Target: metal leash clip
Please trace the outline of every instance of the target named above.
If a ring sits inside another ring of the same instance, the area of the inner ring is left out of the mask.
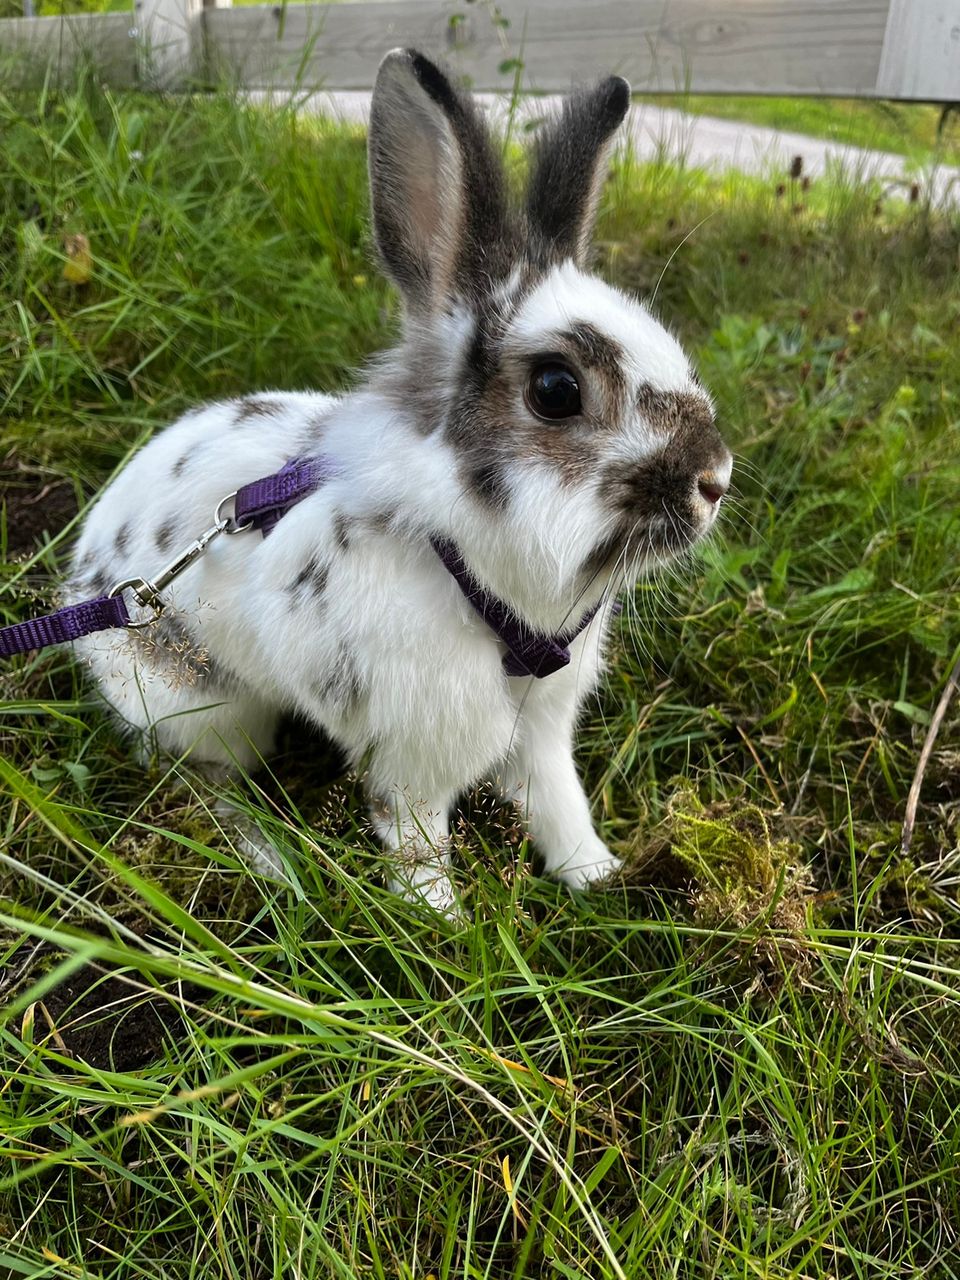
[[[125,625],[130,629],[141,629],[154,623],[161,615],[167,603],[160,594],[166,587],[202,556],[211,542],[223,533],[230,535],[244,532],[253,527],[251,522],[238,524],[234,515],[224,515],[224,508],[237,496],[235,491],[220,500],[214,512],[215,523],[201,534],[173,560],[151,579],[136,577],[123,580],[115,584],[108,593],[108,597],[114,597],[129,589],[139,606],[153,611],[152,616],[140,621],[130,621]]]

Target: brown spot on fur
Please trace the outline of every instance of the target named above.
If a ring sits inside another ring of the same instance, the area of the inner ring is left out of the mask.
[[[595,471],[598,462],[595,432],[590,429],[572,427],[565,430],[561,422],[556,428],[544,428],[526,434],[527,455],[531,461],[546,460],[559,472],[562,482],[567,485],[574,485],[584,480]]]
[[[181,456],[174,464],[172,468],[172,476],[177,479],[182,475],[190,459],[190,454],[186,453]]]
[[[560,334],[561,343],[572,349],[578,363],[596,373],[603,383],[606,396],[619,407],[625,391],[625,377],[623,371],[625,356],[622,346],[614,339],[606,335],[589,323],[581,322],[571,329]]]
[[[382,534],[388,532],[397,515],[396,509],[389,509],[375,513],[367,518],[366,522],[369,528],[374,532]]]
[[[73,589],[84,595],[103,595],[115,581],[118,576],[115,572],[111,578],[108,568],[101,563],[96,551],[88,551],[77,566],[72,582]]]
[[[275,401],[259,397],[249,397],[240,402],[236,416],[236,420],[238,424],[244,423],[254,418],[275,416],[282,412],[282,406]]]
[[[287,592],[293,595],[298,595],[306,587],[315,597],[320,598],[325,590],[328,578],[328,569],[315,558],[311,558],[306,565],[302,567],[295,579],[288,585]]]
[[[491,458],[487,458],[478,462],[476,466],[466,472],[465,476],[470,490],[483,504],[492,507],[505,508],[509,500],[509,488],[501,461]]]
[[[638,528],[653,550],[679,551],[694,542],[703,530],[703,519],[697,494],[697,480],[702,473],[720,470],[727,462],[728,452],[716,428],[707,404],[698,397],[680,393],[651,393],[647,398],[657,412],[662,409],[661,428],[669,421],[672,428],[669,438],[656,454],[634,463],[617,462],[606,466],[601,477],[602,488],[612,509],[621,515],[625,534]]]
[[[327,675],[313,684],[312,691],[319,701],[326,703],[341,714],[348,714],[357,708],[363,693],[362,684],[357,669],[342,646],[338,652],[336,665]]]
[[[679,433],[686,435],[693,434],[716,435],[713,413],[705,397],[694,392],[658,392],[647,383],[640,388],[637,398],[637,407],[651,427],[661,434],[673,436]]]
[[[128,547],[131,531],[128,523],[124,523],[117,532],[114,539],[114,549],[118,555],[122,555]]]
[[[450,373],[451,353],[442,335],[426,331],[419,334],[417,342],[406,344],[399,352],[391,353],[380,360],[371,380],[371,387],[394,403],[422,436],[428,436],[443,423],[450,407],[451,396]]]
[[[465,398],[451,425],[456,431],[455,444],[460,460],[459,470],[468,491],[485,506],[503,508],[510,500],[509,473],[512,464],[548,463],[559,470],[564,483],[576,483],[595,465],[590,440],[597,427],[592,419],[546,424],[532,415],[522,404],[522,385],[529,373],[526,361],[504,360],[485,381],[482,394]]]
[[[155,543],[157,550],[164,554],[171,548],[177,525],[176,520],[171,518],[164,522],[157,531],[155,535]]]
[[[333,535],[334,541],[339,550],[344,551],[348,550],[350,541],[349,535],[350,527],[352,522],[347,516],[342,513],[337,513],[334,518],[333,527]]]

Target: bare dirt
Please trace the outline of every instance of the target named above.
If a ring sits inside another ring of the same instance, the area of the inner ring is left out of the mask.
[[[35,1018],[35,1040],[52,1030],[56,1047],[96,1068],[118,1071],[134,1070],[162,1056],[164,1043],[183,1037],[184,1026],[177,1002],[186,993],[178,990],[174,998],[145,992],[125,977],[117,976],[92,965],[86,965],[45,995],[43,1003],[48,1018]]]
[[[77,513],[78,505],[72,481],[26,463],[10,452],[0,460],[0,505],[6,520],[8,558],[31,553],[48,538],[61,531]]]

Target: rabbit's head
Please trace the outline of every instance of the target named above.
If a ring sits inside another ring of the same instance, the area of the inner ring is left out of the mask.
[[[713,407],[680,345],[640,302],[603,282],[585,266],[611,139],[629,107],[629,85],[617,76],[567,98],[560,118],[538,132],[522,208],[512,207],[499,151],[470,97],[456,90],[436,66],[414,50],[396,50],[381,63],[373,98],[369,150],[374,228],[382,259],[406,302],[405,341],[380,370],[380,385],[418,432],[448,452],[457,477],[456,509],[438,513],[438,532],[451,536],[486,582],[539,626],[556,624],[556,608],[575,599],[591,603],[618,573],[635,576],[687,549],[711,528],[730,479],[731,457],[715,427]]]

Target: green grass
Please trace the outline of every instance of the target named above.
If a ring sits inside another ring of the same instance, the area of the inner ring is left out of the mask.
[[[949,709],[926,774],[912,853],[899,853],[900,821],[930,715],[960,646],[958,225],[838,182],[776,195],[777,181],[708,176],[666,164],[620,166],[607,191],[598,235],[603,274],[649,295],[694,351],[739,464],[723,537],[682,576],[640,588],[629,603],[601,699],[582,725],[580,754],[600,829],[629,860],[624,883],[576,901],[530,872],[530,852],[507,817],[476,796],[464,815],[460,873],[474,923],[450,927],[388,896],[356,793],[321,743],[291,728],[275,761],[237,795],[286,850],[294,887],[281,890],[246,873],[213,815],[214,792],[182,767],[141,774],[63,651],[8,663],[0,676],[0,993],[0,1270],[5,1275],[137,1280],[466,1277],[892,1278],[960,1276],[960,960],[958,906],[960,707]],[[74,503],[87,504],[128,451],[187,404],[264,385],[338,387],[394,332],[395,302],[370,263],[362,137],[221,99],[164,102],[97,92],[0,103],[0,387],[3,409],[2,621],[35,611],[66,561]],[[65,234],[90,240],[94,276],[85,286],[63,280]]]
[[[682,93],[640,95],[640,100],[675,109],[825,138],[841,143],[906,155],[922,165],[934,160],[953,165],[960,163],[960,126],[956,112],[950,115],[938,137],[941,110],[940,106],[880,99],[800,98],[742,95],[702,95]]]

